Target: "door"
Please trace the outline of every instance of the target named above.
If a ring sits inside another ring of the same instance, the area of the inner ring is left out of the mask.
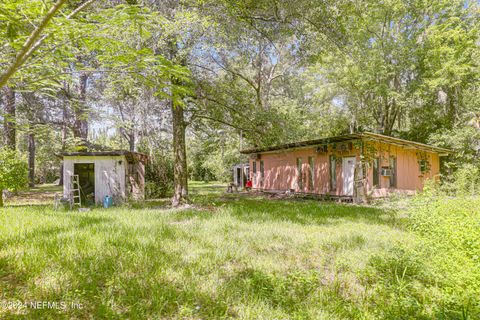
[[[91,204],[95,203],[95,174],[94,163],[74,163],[74,174],[79,176],[80,192],[82,203]]]
[[[237,172],[236,183],[237,187],[240,187],[241,185],[242,180],[241,175],[242,173],[241,168],[237,168]]]
[[[343,194],[346,195],[353,196],[354,186],[354,173],[356,161],[356,157],[346,157],[344,158],[343,159]]]

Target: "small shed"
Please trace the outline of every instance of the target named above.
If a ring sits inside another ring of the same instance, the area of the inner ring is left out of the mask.
[[[114,203],[119,203],[128,199],[139,200],[144,199],[145,179],[145,165],[149,157],[142,153],[120,150],[118,151],[84,152],[76,152],[64,153],[60,155],[63,160],[63,178],[64,184],[63,193],[65,198],[70,198],[72,193],[73,185],[72,176],[78,175],[82,203],[102,203],[105,196],[111,196]]]

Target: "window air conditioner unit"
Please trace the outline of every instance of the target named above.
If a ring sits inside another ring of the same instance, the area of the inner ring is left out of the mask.
[[[381,175],[384,176],[388,177],[392,176],[392,170],[389,168],[388,168],[385,167],[381,169]]]

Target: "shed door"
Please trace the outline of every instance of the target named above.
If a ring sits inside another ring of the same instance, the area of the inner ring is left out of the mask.
[[[343,159],[343,194],[346,195],[353,196],[354,186],[354,173],[356,161],[356,157],[346,157],[344,158]]]
[[[90,204],[95,202],[95,174],[94,163],[74,163],[74,174],[79,176],[80,192],[82,203]]]

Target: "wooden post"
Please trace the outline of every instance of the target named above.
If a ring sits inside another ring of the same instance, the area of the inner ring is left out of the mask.
[[[360,147],[360,153],[359,160],[355,167],[354,180],[354,199],[356,203],[368,203],[367,192],[367,183],[368,169],[367,165],[368,163],[368,159],[366,162],[365,158],[364,141],[362,141]]]

